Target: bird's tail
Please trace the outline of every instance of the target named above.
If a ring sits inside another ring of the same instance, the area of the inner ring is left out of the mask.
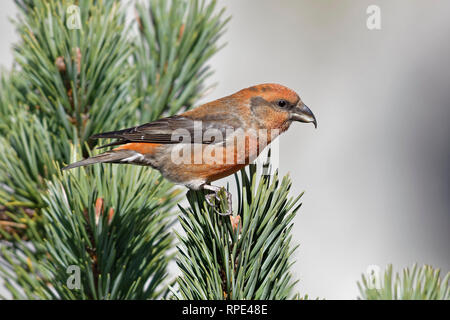
[[[71,164],[61,169],[63,170],[67,170],[82,166],[85,166],[97,163],[116,163],[121,161],[132,156],[136,152],[130,150],[121,149],[123,150],[111,150],[107,152],[91,157],[82,160]]]

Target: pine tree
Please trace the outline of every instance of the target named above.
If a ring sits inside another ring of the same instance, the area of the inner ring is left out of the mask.
[[[95,133],[125,127],[190,108],[203,92],[203,82],[210,73],[205,65],[207,59],[219,49],[216,43],[227,21],[221,11],[217,12],[215,2],[153,0],[137,7],[133,24],[126,24],[126,8],[117,1],[79,1],[75,10],[70,1],[16,1],[22,13],[16,23],[21,40],[14,48],[17,66],[8,74],[4,73],[1,80],[0,119],[0,229],[2,240],[0,270],[6,286],[14,299],[143,299],[164,297],[168,283],[167,266],[173,255],[174,238],[169,228],[174,223],[174,208],[181,192],[152,169],[133,166],[106,166],[78,169],[63,175],[60,170],[61,166],[94,152],[95,143],[88,138]],[[72,266],[81,274],[80,283],[69,281]],[[80,28],[69,29],[67,23],[75,13]],[[133,35],[133,26],[138,26],[138,35]]]

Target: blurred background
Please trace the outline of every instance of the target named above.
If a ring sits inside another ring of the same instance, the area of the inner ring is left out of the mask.
[[[293,181],[293,195],[304,191],[303,204],[295,221],[294,239],[300,246],[295,257],[294,274],[300,280],[296,290],[313,298],[340,299],[355,299],[358,295],[356,282],[370,265],[382,268],[392,262],[397,270],[415,263],[432,265],[446,272],[450,270],[450,138],[450,2],[446,0],[374,0],[370,1],[296,0],[218,0],[232,18],[222,39],[228,45],[209,61],[216,73],[208,81],[219,84],[203,101],[212,100],[258,83],[273,82],[285,85],[297,91],[318,118],[318,130],[311,125],[295,124],[280,140],[279,164],[281,175],[289,173]],[[18,39],[8,18],[16,15],[16,8],[12,0],[0,2],[1,66],[9,69],[12,63],[11,44]],[[368,30],[366,23],[369,16],[366,12],[369,5],[378,5],[381,11],[381,30]]]

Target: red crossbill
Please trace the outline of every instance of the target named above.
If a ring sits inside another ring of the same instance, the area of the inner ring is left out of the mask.
[[[244,89],[229,96],[210,102],[178,115],[168,117],[135,127],[117,131],[95,134],[92,139],[107,138],[119,139],[111,144],[100,147],[118,146],[106,152],[71,164],[62,169],[68,169],[98,163],[123,163],[149,166],[159,170],[164,177],[171,181],[195,190],[203,189],[213,191],[216,198],[220,188],[209,183],[230,175],[238,171],[254,160],[264,148],[280,134],[287,130],[294,121],[317,124],[315,117],[311,111],[293,90],[278,84],[262,84]],[[228,204],[227,214],[231,214],[231,196],[227,192]],[[209,203],[212,197],[207,197]]]

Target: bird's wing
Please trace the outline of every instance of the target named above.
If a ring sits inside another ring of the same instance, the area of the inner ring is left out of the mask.
[[[142,125],[136,127],[93,135],[91,139],[109,138],[118,139],[118,141],[99,147],[101,148],[109,146],[125,144],[130,142],[139,143],[175,144],[178,143],[196,143],[209,144],[222,142],[226,139],[226,135],[230,129],[234,130],[239,128],[241,124],[238,118],[233,118],[232,115],[224,113],[213,113],[201,118],[197,118],[193,116],[185,116],[181,115],[164,118]]]

